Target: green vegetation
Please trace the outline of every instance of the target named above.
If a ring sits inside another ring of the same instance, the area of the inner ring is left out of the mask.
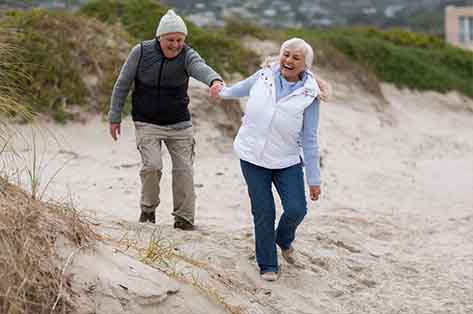
[[[160,19],[166,12],[168,8],[162,5],[158,1],[148,0],[93,0],[81,8],[80,12],[86,15],[95,17],[107,23],[113,24],[118,22],[122,23],[127,31],[134,37],[133,43],[154,38],[155,36],[155,31]],[[223,30],[211,29],[213,30],[204,30],[186,19],[186,23],[189,33],[186,42],[197,51],[206,61],[211,66],[221,74],[239,72],[243,74],[248,74],[248,69],[255,65],[258,61],[255,54],[249,50],[243,47],[237,38],[231,37]]]
[[[0,64],[8,64],[12,69],[11,73],[17,73],[10,79],[19,87],[22,100],[32,111],[50,115],[57,121],[64,121],[73,117],[74,107],[84,107],[88,110],[101,110],[107,105],[113,82],[117,75],[123,60],[123,52],[129,50],[128,35],[116,28],[108,28],[94,20],[61,12],[53,12],[37,9],[26,12],[12,11],[0,20],[0,27],[7,29],[18,29],[16,34],[7,38],[8,43],[16,47],[12,53],[0,55]]]
[[[132,44],[154,37],[155,30],[162,15],[167,11],[166,7],[153,0],[93,0],[83,7],[78,14],[36,9],[29,11],[13,11],[0,16],[0,28],[17,30],[15,34],[4,35],[0,48],[4,43],[14,47],[0,53],[0,89],[13,108],[17,102],[25,103],[32,111],[49,115],[58,121],[65,121],[84,111],[103,112],[107,110],[114,82]],[[199,52],[210,65],[223,75],[236,72],[246,75],[255,69],[260,61],[256,54],[242,46],[242,37],[248,35],[261,39],[269,39],[280,41],[296,36],[306,39],[316,48],[318,66],[334,66],[335,70],[357,73],[352,78],[360,81],[371,93],[380,94],[379,80],[414,89],[444,92],[455,90],[473,98],[473,53],[454,47],[437,37],[396,29],[385,31],[373,28],[360,28],[329,30],[294,29],[290,30],[268,30],[250,23],[234,20],[227,20],[227,25],[220,29],[203,29],[186,20],[189,31],[187,42]],[[20,88],[18,92],[12,92],[11,84]],[[3,113],[9,113],[3,105]]]
[[[236,17],[232,17],[225,20],[225,25],[224,29],[225,33],[234,38],[240,38],[244,36],[251,36],[263,40],[272,38],[280,36],[280,32],[275,31],[270,29],[265,29],[258,25],[251,22],[246,22],[241,20]]]
[[[79,72],[73,67],[78,66],[71,62],[74,47],[67,43],[66,36],[62,29],[54,25],[59,19],[51,19],[49,14],[44,11],[35,10],[30,13],[14,13],[3,23],[3,27],[19,28],[20,31],[14,42],[18,48],[14,57],[22,61],[18,70],[29,74],[28,80],[24,78],[17,82],[26,98],[26,102],[39,112],[50,112],[54,114],[56,119],[61,120],[65,119],[66,113],[63,109],[63,101],[74,103],[83,103],[86,92],[85,86],[78,76]]]
[[[433,90],[441,92],[456,90],[473,98],[473,53],[451,46],[438,38],[426,35],[402,30],[382,31],[370,28],[327,30],[322,31],[312,30],[291,30],[287,32],[287,36],[297,36],[307,39],[316,48],[322,44],[334,47],[355,62],[372,70],[380,80],[396,84],[398,86],[421,90]]]
[[[82,248],[93,245],[97,236],[80,212],[73,207],[51,203],[45,204],[37,200],[34,186],[39,187],[41,183],[38,172],[39,168],[28,169],[32,190],[30,195],[7,181],[12,178],[8,175],[12,160],[22,157],[28,153],[15,150],[18,141],[13,141],[14,136],[18,140],[25,139],[23,134],[13,125],[9,123],[12,116],[30,119],[33,115],[22,105],[18,82],[28,82],[28,75],[23,70],[25,65],[18,63],[22,60],[18,55],[18,49],[10,43],[19,35],[10,30],[6,30],[0,27],[0,226],[0,305],[0,313],[16,314],[23,313],[52,314],[77,312],[72,301],[72,291],[65,281],[64,272],[72,256],[67,260],[58,253],[58,243],[76,252]],[[22,169],[17,168],[14,173],[19,176]],[[38,157],[35,150],[33,156]],[[46,189],[50,181],[43,187]]]
[[[8,133],[7,130],[7,122],[2,118],[7,117],[20,116],[24,118],[30,118],[32,117],[29,111],[20,102],[21,98],[16,81],[20,78],[28,79],[27,73],[18,72],[18,61],[15,55],[15,47],[9,44],[9,40],[15,36],[14,32],[0,29],[0,110],[0,155],[6,147],[2,144],[7,142]]]

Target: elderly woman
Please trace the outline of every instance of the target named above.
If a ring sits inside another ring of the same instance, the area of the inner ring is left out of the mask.
[[[317,137],[320,90],[315,77],[309,70],[312,64],[314,54],[311,46],[301,39],[293,38],[283,43],[280,49],[279,60],[260,70],[248,78],[230,87],[223,87],[218,96],[225,98],[249,97],[242,123],[234,142],[234,148],[240,159],[242,172],[247,184],[254,221],[256,249],[256,257],[262,278],[269,281],[278,280],[277,244],[281,249],[283,258],[289,263],[295,263],[293,243],[297,227],[301,224],[307,211],[301,153],[302,148],[310,199],[314,201],[318,200],[320,193],[320,173]],[[282,202],[283,212],[275,231],[275,206],[271,185],[274,184]]]

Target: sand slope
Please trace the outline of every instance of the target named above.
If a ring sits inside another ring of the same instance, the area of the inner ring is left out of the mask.
[[[68,162],[48,188],[46,197],[73,202],[94,216],[100,231],[109,239],[94,252],[77,256],[71,269],[77,279],[75,288],[81,295],[82,313],[175,313],[246,313],[250,314],[335,313],[448,313],[473,313],[473,102],[457,94],[422,93],[399,89],[387,84],[381,87],[388,104],[380,110],[380,100],[330,73],[321,71],[334,85],[335,96],[330,103],[322,105],[319,138],[323,160],[322,201],[310,204],[309,214],[299,230],[295,245],[299,254],[299,264],[291,267],[281,259],[281,278],[273,284],[261,281],[256,268],[249,202],[237,159],[233,153],[230,138],[225,132],[231,123],[220,105],[210,103],[202,86],[194,81],[191,86],[191,97],[197,144],[195,179],[197,194],[197,230],[191,233],[172,229],[170,163],[167,155],[162,183],[162,202],[159,208],[156,226],[137,224],[139,191],[139,156],[136,150],[133,127],[129,118],[124,119],[120,141],[114,143],[109,136],[107,125],[100,117],[92,117],[86,124],[45,125],[55,138],[47,136],[36,138],[44,163],[43,178],[47,178]],[[159,239],[162,247],[172,250],[168,263],[156,263],[150,267],[138,262],[135,257],[143,256],[139,249],[148,246],[151,239]],[[17,161],[10,170],[21,169],[21,161]],[[32,149],[25,146],[22,153],[27,156]],[[94,293],[86,292],[95,284]],[[28,186],[24,175],[21,184]],[[126,243],[134,245],[126,250]]]

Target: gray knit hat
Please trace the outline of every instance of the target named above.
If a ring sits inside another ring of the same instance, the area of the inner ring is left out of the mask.
[[[168,10],[168,12],[163,16],[162,17],[157,28],[156,33],[156,37],[169,33],[173,33],[176,32],[185,34],[187,37],[188,31],[187,33],[187,28],[182,18],[176,14],[173,10]]]

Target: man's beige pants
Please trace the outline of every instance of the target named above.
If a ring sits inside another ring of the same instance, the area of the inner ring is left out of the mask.
[[[193,171],[194,149],[195,143],[192,127],[181,129],[167,129],[147,123],[139,122],[135,122],[136,136],[137,147],[140,153],[142,161],[142,167],[140,171],[140,178],[142,184],[140,206],[142,211],[147,212],[154,212],[160,201],[160,181],[162,174],[163,163],[162,162],[162,143],[164,142],[172,160],[172,174],[173,214],[176,220],[184,220],[194,224],[195,208],[195,196],[193,176]]]

